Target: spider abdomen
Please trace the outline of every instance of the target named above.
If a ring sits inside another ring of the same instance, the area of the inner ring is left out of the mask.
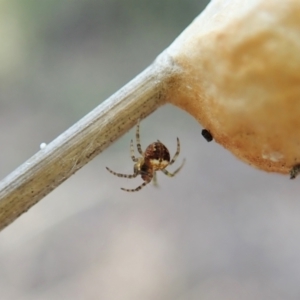
[[[154,171],[155,170],[161,170],[165,168],[169,164],[170,160],[170,154],[167,148],[160,142],[154,142],[147,147],[145,151],[144,156],[145,161],[149,161]]]

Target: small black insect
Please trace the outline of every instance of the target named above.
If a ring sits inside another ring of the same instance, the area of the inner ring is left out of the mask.
[[[300,172],[300,164],[296,164],[295,167],[294,165],[290,171],[290,179],[295,179]]]
[[[202,131],[202,135],[206,140],[207,142],[211,142],[213,140],[213,136],[211,134],[207,129],[203,129]]]

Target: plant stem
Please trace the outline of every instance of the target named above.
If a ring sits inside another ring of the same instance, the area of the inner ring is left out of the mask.
[[[130,82],[50,143],[0,182],[0,231],[8,225],[72,175],[135,125],[139,119],[144,118],[165,103],[164,90],[173,75],[173,67],[171,62],[162,55],[152,65]]]

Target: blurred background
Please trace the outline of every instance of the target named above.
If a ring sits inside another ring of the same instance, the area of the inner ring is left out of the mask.
[[[176,136],[181,139],[181,153],[176,163],[168,170],[173,171],[186,157],[186,165],[174,179],[158,174],[159,187],[150,185],[137,193],[122,192],[119,187],[134,188],[143,181],[139,178],[133,180],[115,177],[106,171],[105,165],[118,172],[132,173],[133,165],[129,153],[129,140],[135,136],[135,128],[129,132],[16,221],[0,233],[0,300],[73,299],[133,300],[260,299],[299,299],[300,291],[300,180],[290,181],[287,177],[258,171],[239,161],[215,142],[207,143],[201,135],[201,126],[187,114],[167,104],[141,123],[141,140],[143,148],[159,138],[173,154],[176,149]],[[42,142],[48,143],[147,67],[204,8],[208,1],[192,0],[99,0],[53,1],[41,0],[0,0],[0,177],[3,178],[38,151]]]

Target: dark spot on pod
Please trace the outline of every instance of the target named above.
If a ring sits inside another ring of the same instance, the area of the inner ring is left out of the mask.
[[[300,164],[296,164],[295,167],[294,165],[290,171],[290,179],[295,179],[300,172]]]
[[[213,136],[211,134],[207,129],[203,129],[202,131],[202,135],[206,140],[207,142],[211,142],[213,140]]]

